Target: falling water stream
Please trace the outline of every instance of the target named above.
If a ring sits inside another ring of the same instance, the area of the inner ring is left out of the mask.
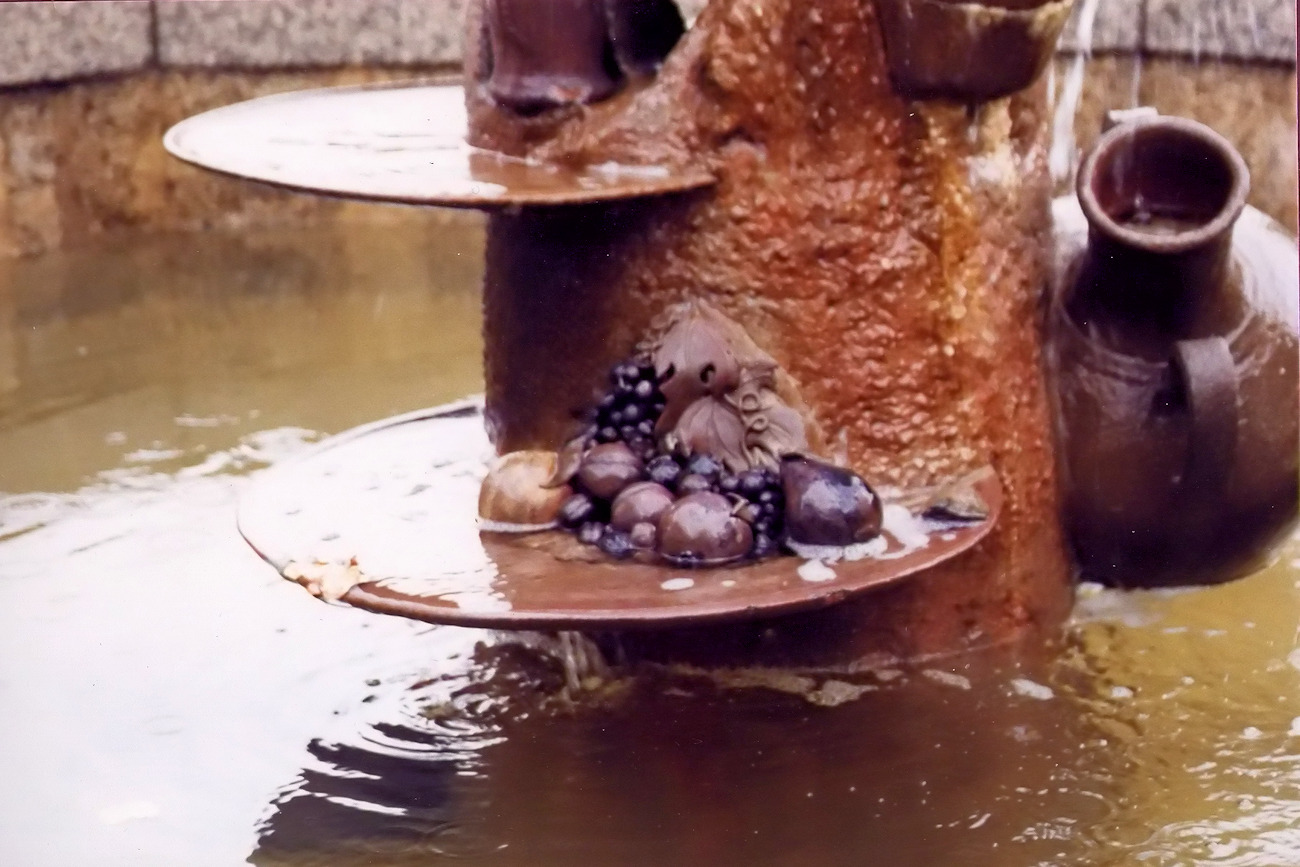
[[[1058,92],[1053,80],[1050,90],[1056,94],[1049,159],[1049,167],[1054,182],[1059,186],[1068,184],[1078,166],[1079,148],[1074,126],[1083,92],[1087,64],[1092,55],[1093,35],[1100,0],[1081,0],[1077,14],[1077,29],[1075,35],[1076,52],[1070,63],[1070,68]],[[1136,93],[1137,83],[1135,78],[1134,89]]]
[[[424,231],[388,227],[114,240],[99,247],[19,262],[0,270],[0,699],[0,863],[19,865],[296,865],[841,865],[1272,865],[1300,865],[1300,543],[1262,574],[1219,589],[1124,595],[1089,587],[1061,647],[1016,649],[860,673],[610,669],[578,635],[552,640],[434,627],[321,604],[279,578],[238,539],[232,519],[237,496],[262,469],[342,428],[479,390],[479,225],[458,219]]]

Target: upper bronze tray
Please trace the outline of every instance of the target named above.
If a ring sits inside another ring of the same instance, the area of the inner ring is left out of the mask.
[[[880,557],[826,564],[786,556],[729,568],[688,569],[608,559],[559,531],[522,536],[479,533],[476,516],[479,485],[492,452],[484,432],[481,404],[472,401],[384,420],[329,439],[303,457],[274,466],[257,478],[240,502],[239,529],[254,549],[283,574],[297,575],[323,564],[343,572],[355,561],[354,585],[342,597],[343,602],[363,609],[436,623],[488,628],[618,630],[754,619],[826,606],[906,579],[968,550],[990,531],[1002,506],[1002,490],[991,474],[976,485],[990,510],[985,522],[931,532],[922,542],[905,547],[894,539]]]
[[[580,167],[564,167],[514,158],[466,145],[467,118],[462,87],[409,84],[316,89],[263,97],[215,109],[179,122],[166,133],[163,144],[172,155],[206,169],[304,191],[376,201],[489,209],[509,206],[574,204],[626,199],[685,191],[712,185],[715,179],[707,172],[656,166],[633,166],[610,163]]]

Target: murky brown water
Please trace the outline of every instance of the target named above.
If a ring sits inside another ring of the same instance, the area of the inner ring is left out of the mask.
[[[1011,651],[858,677],[645,672],[572,703],[556,658],[481,632],[443,629],[322,605],[276,577],[235,534],[234,501],[258,470],[327,433],[479,389],[478,280],[481,240],[473,223],[454,221],[432,236],[391,228],[121,241],[100,249],[8,265],[0,274],[0,661],[0,863],[30,865],[427,865],[660,865],[1300,865],[1300,544],[1293,543],[1276,568],[1228,587],[1171,594],[1089,594],[1059,655]]]

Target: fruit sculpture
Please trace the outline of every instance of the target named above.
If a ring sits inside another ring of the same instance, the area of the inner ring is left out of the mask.
[[[697,301],[675,306],[632,358],[615,365],[608,375],[608,388],[591,407],[580,411],[580,431],[558,452],[527,450],[508,453],[497,460],[482,485],[480,524],[486,532],[529,533],[561,528],[614,559],[637,557],[678,567],[715,567],[790,553],[810,559],[855,560],[881,552],[882,501],[867,482],[851,470],[811,455],[811,443],[823,440],[806,419],[797,391],[787,375],[737,324],[706,303]],[[965,511],[934,500],[925,515],[937,523],[984,519],[987,513],[976,505]]]

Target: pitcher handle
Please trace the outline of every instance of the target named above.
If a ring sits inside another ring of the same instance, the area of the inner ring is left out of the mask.
[[[1183,381],[1191,420],[1187,458],[1181,485],[1192,490],[1213,494],[1221,494],[1235,463],[1239,425],[1239,383],[1237,369],[1227,340],[1220,336],[1201,339],[1179,341],[1175,346],[1171,365]]]

